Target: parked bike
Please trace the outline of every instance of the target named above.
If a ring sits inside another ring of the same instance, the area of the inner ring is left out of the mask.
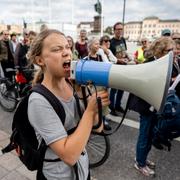
[[[0,78],[0,104],[3,109],[8,112],[11,112],[15,110],[18,102],[22,99],[21,98],[25,96],[31,88],[31,83],[32,75],[34,71],[34,69],[24,68],[23,69],[18,67],[14,68],[7,68],[6,70],[7,72],[11,72],[13,74],[11,80],[8,78]]]

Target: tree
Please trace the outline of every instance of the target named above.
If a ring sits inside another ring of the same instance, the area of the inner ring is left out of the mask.
[[[113,35],[113,31],[111,26],[109,26],[105,29],[105,33],[112,35]]]

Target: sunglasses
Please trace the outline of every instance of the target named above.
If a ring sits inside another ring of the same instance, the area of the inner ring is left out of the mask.
[[[169,48],[171,49],[165,49],[164,52],[166,53],[170,53],[168,52],[173,51],[173,48]]]
[[[180,38],[171,38],[174,40],[180,40]]]
[[[10,35],[8,34],[3,34],[6,35]]]
[[[114,29],[117,31],[124,30],[121,28],[117,28],[119,29]]]
[[[110,40],[103,40],[105,43],[110,42]]]
[[[140,43],[146,43],[148,41],[143,41]]]

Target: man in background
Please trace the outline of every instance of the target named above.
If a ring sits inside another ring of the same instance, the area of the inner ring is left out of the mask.
[[[10,44],[9,35],[9,31],[5,30],[3,32],[2,39],[0,41],[0,60],[4,75],[4,76],[9,78],[12,79],[12,72],[6,72],[6,69],[9,68],[14,68],[14,58],[13,53],[10,47],[11,46]]]
[[[126,51],[127,49],[126,41],[125,40],[123,36],[123,24],[121,22],[117,22],[113,27],[114,31],[114,37],[111,39],[110,44],[110,49],[115,56],[117,57],[117,54],[119,51],[120,50]],[[110,114],[113,115],[117,116],[117,112],[116,111],[123,113],[124,111],[122,107],[121,106],[121,100],[123,95],[123,91],[122,90],[118,90],[113,88],[111,88],[110,93],[110,99],[111,103],[110,103],[109,107],[111,111]],[[126,62],[122,59],[118,59],[118,64],[126,64]]]

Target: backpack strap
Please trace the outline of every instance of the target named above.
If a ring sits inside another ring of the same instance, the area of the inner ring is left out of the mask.
[[[42,95],[47,99],[54,109],[57,114],[61,120],[63,125],[64,125],[65,121],[65,111],[63,106],[56,96],[43,85],[42,84],[38,84],[36,85],[32,88],[32,92],[36,92]],[[78,169],[77,162],[74,166],[74,168],[76,176],[76,180],[79,180],[78,170],[76,169]],[[55,159],[44,159],[45,162],[57,162],[62,160],[59,158]],[[74,132],[74,131],[76,128],[76,127],[71,130],[71,129],[67,132],[68,134]],[[79,101],[77,99],[77,97],[75,97],[76,101],[77,104],[78,101],[78,110],[80,108]],[[41,143],[42,146],[42,143],[45,143],[44,140]],[[41,172],[43,167],[41,167],[40,172]],[[78,111],[78,113],[80,113],[79,110]]]
[[[43,85],[42,84],[38,84],[34,86],[33,85],[32,92],[36,92],[44,96],[52,106],[55,111],[61,120],[63,125],[64,125],[65,121],[65,111],[63,106],[56,96]]]

